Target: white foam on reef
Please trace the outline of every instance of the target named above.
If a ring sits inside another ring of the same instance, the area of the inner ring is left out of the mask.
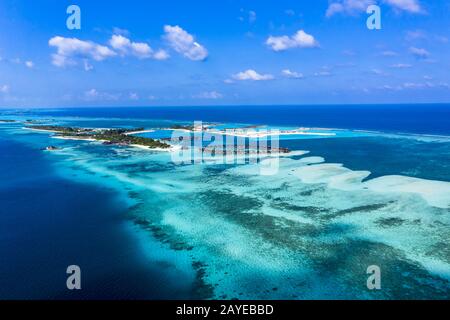
[[[432,273],[439,276],[444,278],[450,281],[450,263],[446,263],[442,261],[433,258],[425,257],[421,257],[420,262],[424,267]]]
[[[344,190],[357,190],[366,189],[381,193],[399,193],[403,194],[408,193],[416,194],[422,197],[429,205],[440,208],[450,208],[450,182],[436,181],[396,175],[380,177],[363,182],[361,182],[372,174],[368,171],[354,171],[345,167],[341,164],[332,164],[327,163],[307,166],[301,166],[295,170],[295,174],[305,183],[326,183],[329,187]]]
[[[319,165],[303,166],[295,170],[295,174],[305,183],[326,183],[329,187],[344,190],[352,190],[361,188],[361,182],[370,175],[370,171],[353,171],[344,167],[340,164],[317,164]]]
[[[384,193],[412,193],[420,195],[424,199],[432,206],[440,208],[450,208],[450,182],[426,180],[418,178],[392,175],[373,179],[363,184],[372,191]]]
[[[325,159],[322,157],[306,157],[299,160],[299,162],[303,164],[317,164],[325,162]]]
[[[131,144],[130,147],[137,148],[142,150],[158,152],[175,152],[180,150],[181,148],[181,146],[171,146],[168,148],[152,148],[147,146],[135,144]]]

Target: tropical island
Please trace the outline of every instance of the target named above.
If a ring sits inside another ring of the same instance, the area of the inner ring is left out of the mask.
[[[29,126],[25,128],[35,130],[55,133],[55,137],[59,138],[83,140],[100,141],[108,145],[137,146],[153,149],[167,149],[171,148],[171,145],[154,139],[130,135],[129,133],[143,131],[143,128],[138,128],[128,129],[124,128],[110,129],[102,129],[82,128],[47,125],[40,125],[38,126]]]
[[[5,119],[0,119],[0,123],[14,123],[17,121],[13,120]]]
[[[168,129],[171,130],[169,129],[173,130],[179,130],[194,131],[195,128],[194,125],[183,125],[178,124],[171,126],[172,127]]]

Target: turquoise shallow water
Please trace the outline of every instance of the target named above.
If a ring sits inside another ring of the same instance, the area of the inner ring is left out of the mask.
[[[23,146],[27,157],[42,157],[39,163],[19,166],[11,161],[2,181],[4,197],[17,198],[9,182],[22,186],[29,184],[30,172],[50,172],[63,181],[106,189],[112,194],[99,199],[99,203],[108,203],[114,197],[112,208],[93,205],[89,214],[98,216],[94,219],[83,219],[79,222],[100,231],[108,225],[106,217],[115,216],[124,226],[111,233],[99,232],[103,239],[114,234],[133,235],[123,246],[111,240],[111,246],[120,254],[134,252],[135,256],[123,269],[117,260],[109,262],[116,267],[104,275],[103,283],[133,273],[133,267],[142,271],[133,282],[120,281],[110,289],[98,284],[86,297],[91,297],[109,290],[120,296],[126,291],[130,297],[167,298],[173,292],[172,298],[307,299],[353,299],[450,298],[450,167],[450,140],[445,137],[404,136],[352,131],[337,131],[337,136],[318,139],[290,136],[281,140],[280,145],[296,151],[304,150],[309,152],[280,158],[277,174],[269,176],[261,175],[260,170],[264,163],[242,165],[174,164],[170,153],[151,152],[134,148],[101,145],[97,143],[52,139],[49,134],[23,130],[21,124],[0,124],[0,134],[3,140]],[[54,118],[47,116],[45,121],[50,123],[91,127],[134,127],[159,128],[169,125],[167,121],[118,119]],[[368,291],[366,268],[371,265],[379,265],[382,271],[382,291]],[[101,257],[97,262],[86,263],[86,271],[108,268],[100,262],[109,252],[95,246],[85,255]],[[8,210],[24,210],[21,206],[29,206],[29,212],[41,215],[44,207],[36,197]],[[21,247],[24,251],[15,256],[35,259],[26,251],[26,244],[19,245],[20,236],[3,237],[10,247]],[[17,220],[8,218],[11,233],[30,222],[25,216]],[[19,263],[8,250],[6,268],[10,272]],[[53,253],[58,252],[58,245],[45,243],[38,250]],[[45,153],[38,150],[49,144],[63,147],[60,151]],[[68,189],[73,198],[64,200],[69,208],[77,199],[77,194]],[[37,291],[28,297],[38,297],[39,282],[32,287]],[[83,258],[83,249],[74,257]],[[55,282],[50,275],[45,275],[50,283]],[[80,192],[79,201],[88,197]],[[98,272],[92,279],[103,279]],[[44,177],[36,176],[36,180],[46,181]],[[52,224],[57,230],[60,221]],[[9,153],[6,145],[3,155]],[[46,192],[53,193],[51,185]],[[25,290],[16,294],[27,295]],[[166,280],[154,282],[161,277]]]

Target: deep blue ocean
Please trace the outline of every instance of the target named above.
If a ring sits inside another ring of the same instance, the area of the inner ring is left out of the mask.
[[[83,184],[59,177],[51,165],[51,159],[39,149],[21,144],[7,139],[0,132],[0,256],[0,299],[171,299],[190,297],[190,287],[174,287],[157,264],[151,265],[144,258],[137,240],[127,231],[126,207],[111,190],[90,184]],[[82,291],[69,291],[66,287],[66,267],[73,264],[79,265],[82,271]]]
[[[41,151],[46,142],[39,144],[24,143],[24,138],[14,139],[0,126],[0,299],[157,299],[196,298],[194,284],[176,285],[183,282],[183,278],[175,279],[177,271],[165,261],[150,262],[142,254],[139,239],[129,232],[128,208],[111,188],[80,182],[63,177],[56,172],[57,162],[52,155]],[[450,104],[435,105],[397,105],[303,106],[179,107],[118,108],[31,109],[27,110],[0,110],[0,116],[37,116],[43,119],[66,117],[76,118],[129,119],[141,119],[214,122],[352,129],[397,133],[450,136]],[[450,181],[450,152],[449,143],[423,141],[412,139],[394,139],[386,142],[378,138],[359,138],[286,140],[281,145],[297,150],[310,150],[312,156],[323,156],[328,162],[341,163],[353,170],[370,170],[373,177],[398,174],[433,180]],[[71,264],[79,264],[84,271],[83,279],[86,289],[79,292],[69,292],[65,286],[65,268]]]
[[[145,119],[158,119],[196,121],[209,121],[237,123],[304,126],[328,128],[354,129],[426,134],[446,135],[450,133],[450,104],[404,104],[402,105],[325,105],[303,106],[229,106],[207,107],[160,107],[138,108],[82,108],[51,110],[42,110],[40,114],[55,116],[70,116]]]

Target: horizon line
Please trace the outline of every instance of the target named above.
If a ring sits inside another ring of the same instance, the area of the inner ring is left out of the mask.
[[[32,109],[38,110],[41,109],[78,109],[111,108],[205,108],[228,107],[269,107],[273,106],[282,107],[304,107],[319,106],[317,107],[326,106],[389,106],[414,105],[418,106],[423,105],[450,105],[450,102],[435,102],[413,103],[404,102],[400,103],[327,103],[295,104],[250,104],[220,105],[163,105],[133,106],[53,106],[25,107],[8,107],[0,106],[0,110]]]

